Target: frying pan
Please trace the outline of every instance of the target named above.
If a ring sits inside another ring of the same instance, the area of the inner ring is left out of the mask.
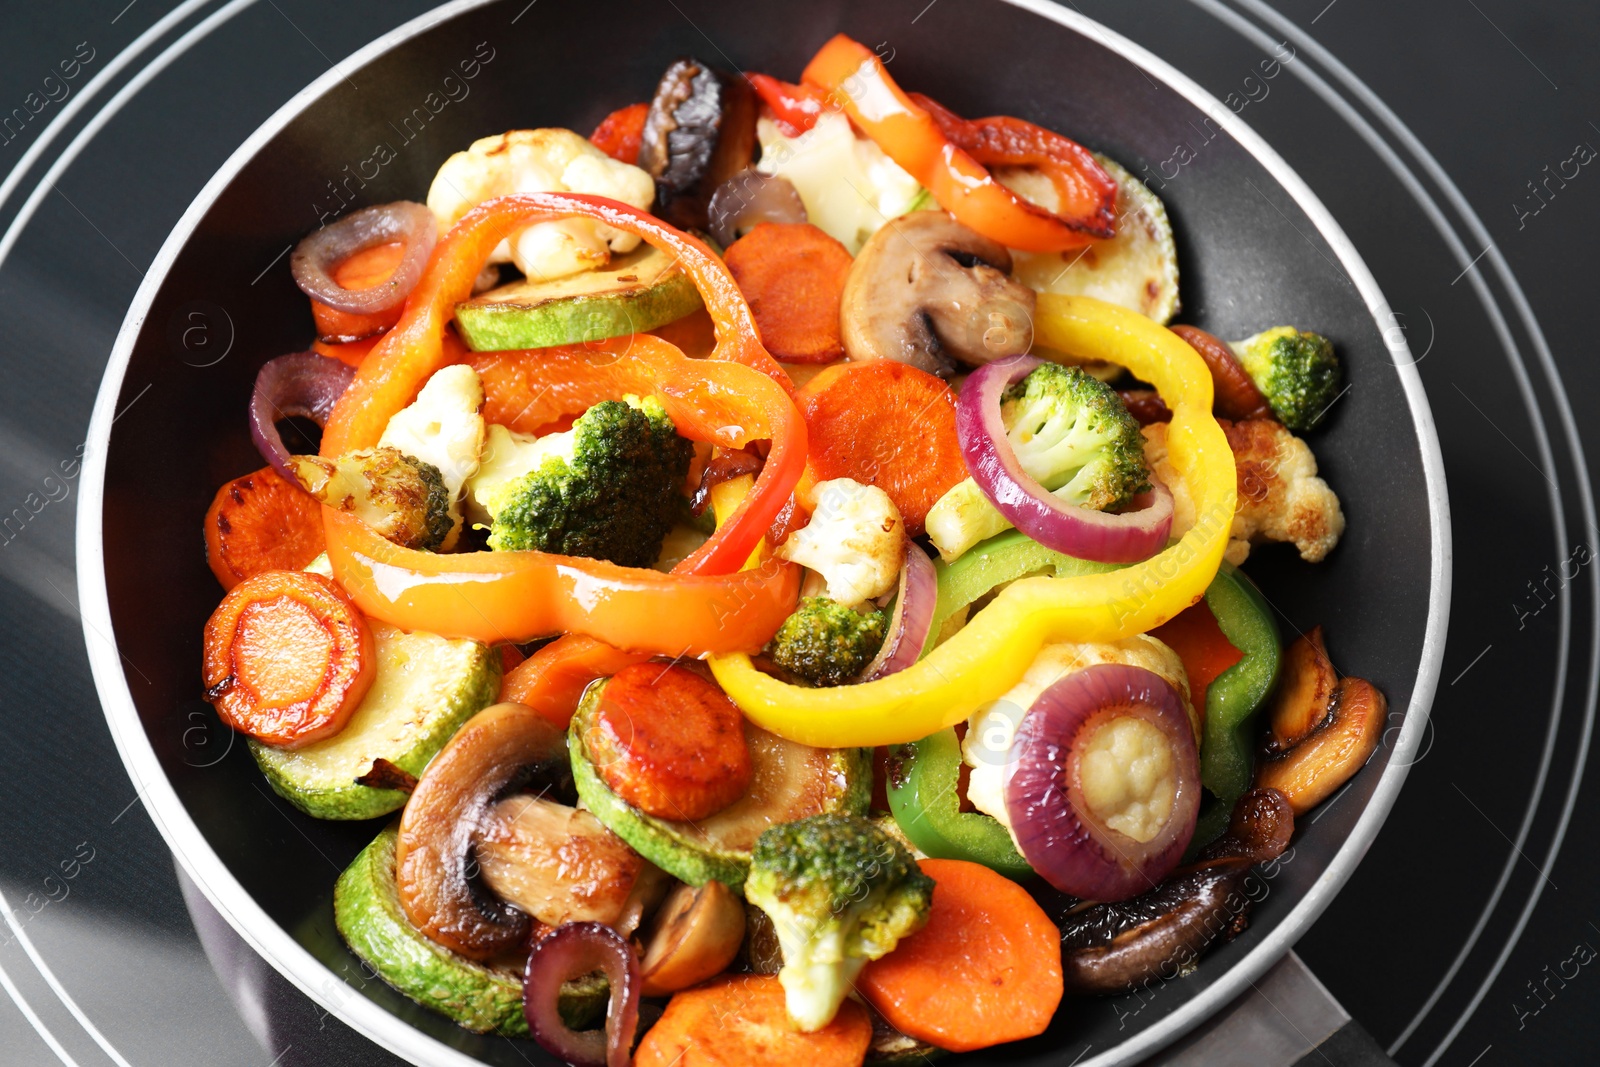
[[[1353,246],[1303,182],[1222,102],[1134,43],[1069,10],[1033,0],[951,0],[931,19],[924,0],[853,5],[831,0],[780,8],[707,0],[589,4],[573,0],[458,0],[391,32],[333,68],[286,104],[239,148],[191,204],[151,266],[120,332],[94,409],[80,499],[78,556],[86,642],[106,717],[128,771],[177,860],[217,910],[251,946],[317,1003],[372,1040],[420,1065],[550,1062],[534,1044],[472,1035],[387,989],[346,952],[333,927],[330,896],[336,877],[379,826],[312,821],[270,793],[246,751],[199,697],[200,631],[219,596],[200,549],[199,521],[217,484],[259,466],[243,417],[256,370],[266,358],[307,347],[311,324],[284,261],[306,231],[362,205],[422,196],[441,160],[478,137],[516,127],[560,125],[586,131],[611,109],[647,97],[668,62],[689,53],[718,66],[794,76],[819,44],[840,30],[879,48],[897,79],[965,115],[1015,114],[1067,133],[1150,181],[1170,208],[1180,255],[1185,320],[1229,338],[1288,322],[1332,336],[1353,384],[1313,440],[1323,474],[1340,495],[1350,525],[1340,549],[1314,568],[1283,547],[1258,551],[1247,568],[1270,600],[1325,623],[1336,663],[1375,682],[1388,696],[1392,717],[1381,748],[1353,782],[1304,821],[1289,854],[1254,879],[1251,927],[1207,956],[1194,974],[1117,999],[1067,1001],[1045,1036],[968,1056],[961,1063],[1046,1063],[1123,1064],[1145,1057],[1228,1003],[1287,951],[1329,903],[1375,836],[1412,762],[1438,679],[1449,599],[1449,520],[1437,436],[1403,333]]]

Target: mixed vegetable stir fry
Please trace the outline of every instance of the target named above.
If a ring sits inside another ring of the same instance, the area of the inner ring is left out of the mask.
[[[351,949],[391,986],[471,1030],[532,1038],[573,1065],[765,1062],[845,1067],[983,1047],[1042,1034],[1068,997],[1114,994],[1186,973],[1210,944],[1245,927],[1244,876],[1286,848],[1298,817],[1336,791],[1373,753],[1386,713],[1381,692],[1332,668],[1320,627],[1283,649],[1274,610],[1240,567],[1257,545],[1288,542],[1313,563],[1335,548],[1345,519],[1306,442],[1343,388],[1331,340],[1287,325],[1232,343],[1170,320],[1179,311],[1177,261],[1165,207],[1126,170],[1062,135],[1013,117],[965,118],[897,85],[874,53],[841,34],[792,83],[680,59],[648,101],[617,110],[589,137],[551,127],[488,136],[442,162],[425,202],[369,206],[307,236],[290,260],[318,331],[314,348],[263,365],[248,413],[266,467],[222,486],[204,520],[209,564],[227,593],[204,629],[205,693],[284,799],[315,819],[393,819],[336,882],[335,921]]]

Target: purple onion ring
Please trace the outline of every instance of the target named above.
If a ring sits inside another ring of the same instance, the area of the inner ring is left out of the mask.
[[[534,1038],[546,1050],[575,1067],[628,1067],[638,1020],[641,983],[637,956],[626,940],[608,925],[588,921],[564,924],[533,946],[527,964],[523,988],[525,1016]],[[572,1031],[562,1020],[559,1009],[561,983],[598,971],[604,972],[609,985],[609,1001],[604,1031]]]
[[[280,475],[293,484],[300,484],[288,464],[289,454],[275,423],[289,417],[306,417],[323,427],[337,402],[354,377],[355,368],[336,359],[309,351],[280,356],[267,362],[258,373],[250,404],[249,416],[252,437],[261,455]]]
[[[1011,769],[1005,792],[1006,807],[1020,853],[1056,889],[1086,900],[1115,902],[1149,891],[1175,868],[1194,833],[1201,794],[1198,752],[1190,719],[1174,686],[1149,670],[1121,664],[1098,664],[1065,676],[1040,693],[1024,717],[1011,747]],[[1150,840],[1142,842],[1098,821],[1082,801],[1079,773],[1080,744],[1113,718],[1139,716],[1165,734],[1176,761],[1176,793],[1170,817]]]
[[[915,664],[927,642],[932,623],[937,596],[937,577],[932,563],[916,542],[907,542],[905,564],[900,575],[894,611],[891,616],[888,635],[877,654],[856,680],[865,683],[897,672]]]
[[[999,407],[1004,391],[1040,365],[1040,359],[1023,355],[987,364],[971,373],[958,394],[956,410],[958,435],[967,467],[981,491],[1015,527],[1044,546],[1083,560],[1113,563],[1134,563],[1148,558],[1164,547],[1172,528],[1173,502],[1169,491],[1157,482],[1151,492],[1135,498],[1136,511],[1110,513],[1070,504],[1052,494],[1023,470],[1007,438]]]
[[[751,167],[725,180],[712,194],[708,207],[709,230],[714,239],[724,248],[736,241],[741,233],[762,222],[785,223],[803,223],[809,220],[804,204],[794,186],[785,178],[764,174]]]
[[[390,310],[402,302],[419,281],[438,237],[438,223],[426,205],[405,201],[366,207],[306,236],[294,249],[289,262],[296,284],[311,298],[337,310],[352,314],[375,314]],[[347,290],[334,280],[331,273],[338,264],[357,252],[395,241],[405,242],[404,256],[388,280],[369,289]]]

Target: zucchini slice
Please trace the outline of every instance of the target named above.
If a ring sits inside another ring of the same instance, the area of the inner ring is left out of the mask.
[[[455,320],[469,347],[476,351],[541,348],[603,339],[652,330],[687,315],[704,305],[692,279],[665,252],[643,243],[637,250],[615,258],[604,268],[548,280],[524,279],[492,290],[455,306]]]
[[[740,893],[749,868],[750,851],[759,835],[770,826],[825,812],[865,815],[871,791],[871,752],[866,749],[816,749],[790,742],[746,723],[745,735],[755,773],[745,796],[707,818],[692,823],[658,818],[640,811],[613,794],[593,766],[582,739],[601,686],[590,688],[572,721],[567,740],[579,799],[600,821],[651,862],[681,880],[697,886],[715,878]]]
[[[530,1036],[523,1011],[522,980],[516,972],[489,967],[461,956],[427,938],[410,923],[401,908],[396,885],[397,824],[383,830],[340,876],[334,888],[335,925],[351,950],[387,984],[419,1004],[446,1015],[467,1030],[517,1037]],[[604,1015],[608,994],[606,979],[598,973],[563,984],[559,1008],[565,1022],[574,1029],[589,1026]]]
[[[1110,158],[1097,154],[1097,158],[1118,184],[1116,236],[1083,250],[1058,253],[1014,253],[1014,276],[1037,291],[1094,297],[1141,313],[1161,324],[1170,321],[1179,309],[1179,274],[1175,243],[1166,210],[1160,199],[1143,183]],[[1001,175],[1003,181],[1027,199],[1055,195],[1047,180],[1036,190],[1033,175],[1014,172]]]
[[[294,750],[250,742],[250,751],[275,791],[310,816],[333,820],[361,820],[385,815],[404,806],[406,793],[356,784],[356,779],[370,772],[375,759],[382,758],[417,776],[463,722],[498,698],[502,662],[498,652],[476,641],[450,639],[423,632],[407,633],[371,619],[378,668],[372,686],[344,729],[332,737]]]

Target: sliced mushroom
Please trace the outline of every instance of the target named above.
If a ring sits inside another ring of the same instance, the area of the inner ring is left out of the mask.
[[[775,974],[782,968],[782,952],[774,924],[764,911],[752,904],[746,903],[744,907],[745,937],[740,949],[739,958],[744,969],[754,974]]]
[[[397,886],[401,904],[410,921],[427,936],[471,959],[486,960],[503,951],[526,943],[530,929],[530,916],[493,894],[474,873],[474,851],[486,825],[491,806],[520,786],[532,784],[561,796],[574,795],[564,733],[524,704],[504,703],[489,707],[468,720],[428,766],[402,813],[397,848]]]
[[[1288,799],[1296,816],[1303,815],[1336,791],[1363,766],[1374,751],[1383,732],[1387,713],[1386,697],[1367,680],[1346,677],[1338,682],[1323,718],[1315,728],[1287,750],[1265,752],[1256,771],[1256,784],[1281,791]]]
[[[475,853],[483,881],[496,895],[547,926],[583,921],[601,922],[625,936],[638,927],[643,915],[666,888],[669,879],[587,812],[533,796],[519,795],[501,800],[491,808],[476,840]]]
[[[736,957],[745,933],[745,909],[742,901],[723,883],[713,879],[698,887],[680,884],[670,892],[657,912],[641,958],[642,993],[646,996],[666,995],[698,983],[724,971]]]
[[[755,93],[744,78],[726,74],[690,57],[675,61],[663,75],[649,109],[641,139],[638,165],[651,174],[656,183],[657,213],[678,227],[705,230],[708,225],[708,202],[718,186],[750,165],[755,153],[757,109]]]
[[[959,363],[974,367],[1028,351],[1032,344],[1035,291],[1009,277],[1011,254],[1001,245],[965,227],[941,211],[915,211],[881,227],[863,247],[847,277],[841,305],[841,329],[846,353],[854,361],[890,359],[947,377]]]
[[[1229,940],[1247,927],[1251,897],[1243,889],[1254,865],[1279,856],[1292,835],[1293,817],[1287,799],[1273,790],[1257,788],[1237,802],[1228,833],[1204,852],[1199,863],[1175,872],[1149,893],[1126,901],[1085,905],[1073,910],[1061,920],[1064,982],[1068,993],[1115,994],[1187,974],[1220,934]]]
[[[1267,742],[1267,752],[1271,755],[1286,753],[1297,745],[1326,720],[1332,703],[1338,679],[1326,652],[1322,628],[1319,624],[1293,643],[1285,654],[1279,686],[1269,717],[1270,736]]]

